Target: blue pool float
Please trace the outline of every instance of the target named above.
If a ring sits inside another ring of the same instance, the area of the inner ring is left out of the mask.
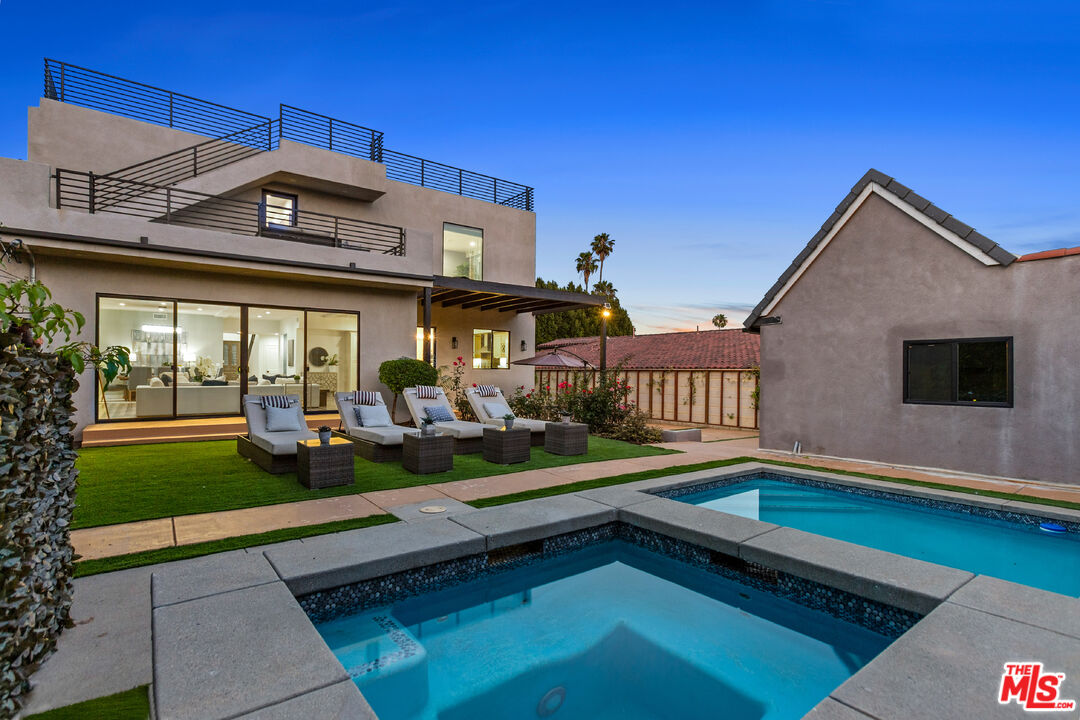
[[[1040,529],[1046,532],[1056,534],[1063,534],[1067,531],[1065,527],[1059,524],[1050,522],[1040,523]]]

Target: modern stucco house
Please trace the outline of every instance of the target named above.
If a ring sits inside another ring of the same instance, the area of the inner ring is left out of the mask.
[[[384,360],[412,355],[442,366],[464,356],[468,380],[507,386],[529,382],[533,371],[510,363],[533,354],[534,313],[598,304],[592,296],[535,289],[535,217],[531,187],[389,150],[380,131],[282,104],[270,118],[60,62],[46,60],[44,97],[29,111],[28,160],[0,159],[0,236],[7,242],[18,239],[32,252],[36,276],[52,290],[57,301],[87,315],[83,340],[132,348],[132,372],[111,385],[105,403],[90,373],[77,398],[80,428],[95,422],[239,415],[241,393],[299,393],[308,412],[333,411],[333,391],[378,387],[378,367]]]
[[[802,452],[1067,483],[1080,483],[1080,268],[1080,249],[1052,251],[1017,257],[893,179],[872,169],[857,183],[747,319],[747,329],[761,334],[761,447],[790,451],[799,442]]]

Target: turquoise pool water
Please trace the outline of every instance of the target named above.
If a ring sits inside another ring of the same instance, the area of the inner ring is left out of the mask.
[[[890,643],[889,639],[862,628],[617,540],[377,610],[318,624],[318,629],[382,720],[489,720],[550,717],[554,720],[635,720],[649,718],[718,718],[744,720],[799,718]]]
[[[1080,533],[1053,535],[1037,527],[943,509],[929,508],[898,501],[865,496],[839,490],[823,489],[770,478],[753,478],[724,487],[679,497],[679,501],[769,522],[977,573],[987,575],[1072,596],[1080,596]]]

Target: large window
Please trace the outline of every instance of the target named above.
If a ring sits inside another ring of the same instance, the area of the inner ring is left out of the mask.
[[[955,340],[909,341],[904,343],[904,402],[911,403],[977,405],[1007,407],[1012,405],[1012,338],[977,338]]]
[[[482,280],[483,246],[483,230],[444,222],[443,255],[443,275],[449,277],[464,277],[476,280]]]
[[[305,411],[331,411],[335,408],[334,393],[357,390],[359,363],[357,313],[274,307],[254,307],[147,298],[98,297],[97,339],[99,346],[120,345],[130,348],[131,371],[112,380],[103,391],[98,387],[98,421],[107,420],[240,415],[242,394],[266,395],[289,394],[301,396]]]
[[[504,331],[480,329],[473,329],[473,369],[509,369],[509,358],[510,336],[508,331]]]

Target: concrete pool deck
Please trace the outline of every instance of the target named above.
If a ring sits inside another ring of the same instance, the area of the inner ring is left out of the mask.
[[[452,516],[373,527],[76,580],[74,627],[62,634],[58,651],[36,675],[26,711],[35,712],[150,683],[157,720],[192,718],[374,717],[364,700],[296,601],[295,595],[461,558],[482,556],[487,551],[615,522],[667,536],[865,598],[878,600],[926,616],[825,699],[808,717],[816,720],[930,718],[1025,718],[1019,706],[997,704],[998,685],[1005,662],[1040,660],[1051,671],[1068,673],[1063,697],[1080,700],[1080,600],[783,527],[700,508],[650,493],[775,466],[745,464],[477,510],[457,508]],[[784,473],[925,496],[1044,515],[1053,508],[783,468]],[[1055,510],[1058,516],[1080,522],[1080,511]]]
[[[965,487],[1080,503],[1080,488],[958,473],[943,470],[915,469],[858,461],[800,456],[759,450],[756,435],[741,431],[707,429],[703,431],[704,442],[661,443],[657,446],[682,451],[678,454],[583,463],[553,468],[516,472],[480,478],[243,509],[180,516],[76,530],[71,535],[76,552],[84,559],[95,559],[301,526],[325,523],[387,513],[396,514],[397,507],[430,501],[443,505],[448,501],[463,502],[623,474],[744,456],[797,462],[829,469],[888,475],[899,478],[950,484]]]

